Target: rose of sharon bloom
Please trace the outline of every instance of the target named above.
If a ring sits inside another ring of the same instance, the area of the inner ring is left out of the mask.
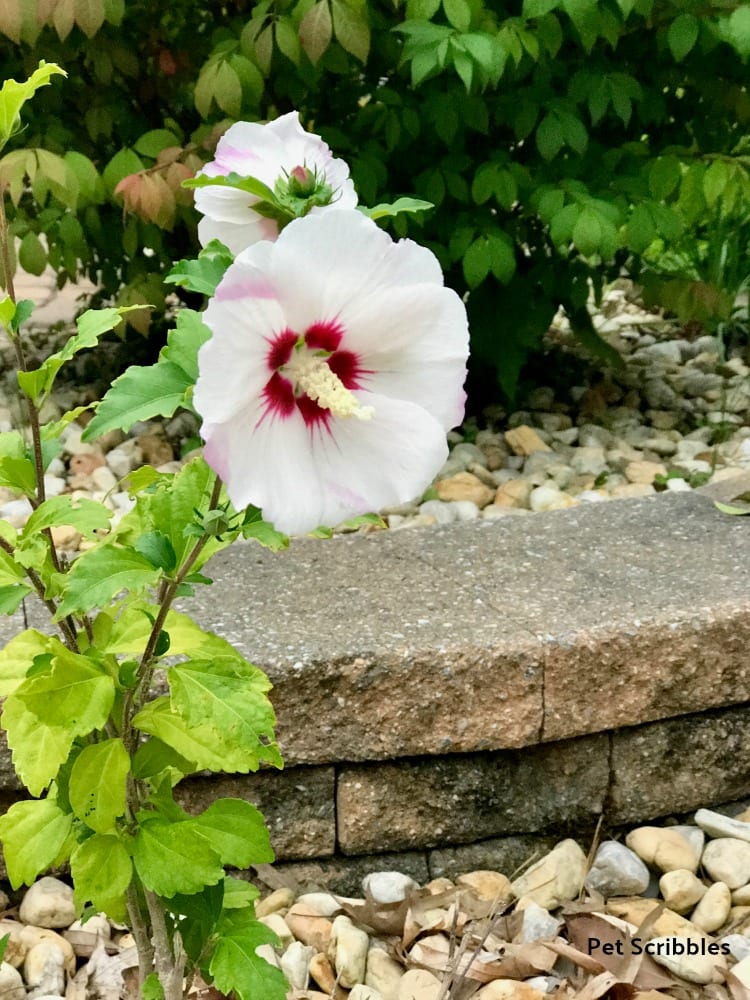
[[[462,420],[465,400],[463,389],[468,351],[468,328],[465,308],[457,293],[443,286],[441,269],[433,253],[409,240],[394,241],[360,212],[342,210],[292,221],[274,242],[258,242],[240,254],[226,272],[203,316],[213,335],[201,349],[193,403],[203,419],[204,457],[225,482],[237,510],[253,504],[280,530],[292,535],[335,524],[356,515],[412,500],[424,490],[447,457],[446,432]]]
[[[317,175],[333,190],[331,206],[312,207],[309,214],[319,214],[333,208],[354,208],[357,204],[357,196],[350,178],[348,165],[342,160],[333,157],[328,146],[319,136],[306,132],[300,124],[298,112],[293,111],[266,124],[239,122],[231,126],[218,143],[215,160],[206,165],[199,175],[215,176],[233,173],[256,178],[272,189],[279,179],[303,177],[302,169]],[[211,186],[195,189],[195,206],[205,216],[198,224],[199,240],[204,247],[213,239],[220,239],[235,255],[260,240],[275,240],[279,232],[278,223],[252,210],[259,199],[252,194],[228,187]]]

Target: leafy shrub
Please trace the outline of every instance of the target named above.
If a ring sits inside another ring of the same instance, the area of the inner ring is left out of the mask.
[[[522,365],[561,304],[585,346],[616,361],[596,336],[584,305],[590,288],[625,270],[644,276],[653,299],[711,326],[726,321],[748,273],[746,229],[749,215],[747,58],[750,53],[750,7],[715,0],[409,0],[404,4],[382,0],[229,0],[219,7],[192,0],[173,5],[137,0],[35,0],[7,0],[0,8],[0,56],[8,74],[20,77],[42,57],[65,65],[73,85],[46,88],[23,141],[32,151],[10,151],[0,161],[0,183],[9,184],[22,265],[33,272],[50,262],[62,281],[83,273],[99,279],[120,305],[162,301],[161,277],[169,260],[188,253],[195,237],[180,182],[206,160],[228,119],[269,117],[295,106],[349,163],[362,200],[372,203],[411,194],[434,203],[435,211],[389,223],[398,235],[415,233],[438,254],[450,285],[469,296],[475,364],[512,395]],[[135,312],[130,320],[147,330],[147,313]]]

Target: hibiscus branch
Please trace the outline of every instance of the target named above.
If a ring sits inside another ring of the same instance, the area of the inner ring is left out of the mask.
[[[25,571],[39,598],[53,617],[57,612],[57,607],[53,600],[46,598],[44,585],[41,579],[33,569],[26,567]],[[74,652],[78,651],[75,633],[70,627],[68,617],[58,623],[65,645]],[[13,558],[15,554],[15,549],[7,540],[0,536],[0,548]]]

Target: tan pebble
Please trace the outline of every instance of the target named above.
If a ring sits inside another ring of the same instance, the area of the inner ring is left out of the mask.
[[[368,951],[365,984],[381,993],[383,1000],[397,1000],[400,983],[404,975],[404,968],[390,956],[386,951],[381,948],[370,946]]]
[[[691,916],[691,922],[701,930],[707,933],[713,933],[725,924],[731,911],[731,893],[728,886],[722,882],[716,882],[707,890],[695,909]]]
[[[621,897],[609,899],[607,903],[607,910],[609,914],[622,919],[638,927],[643,923],[655,908],[661,905],[658,900],[640,897]],[[666,907],[653,924],[654,933],[662,936],[675,935],[703,937],[690,921]]]
[[[126,932],[116,938],[116,942],[121,950],[125,950],[136,945],[135,939],[132,933]]]
[[[73,552],[77,550],[82,539],[82,535],[73,527],[69,525],[54,525],[50,530],[55,548],[59,551]]]
[[[730,920],[734,923],[740,921],[747,921],[748,917],[750,917],[750,905],[740,905],[736,906],[733,906],[730,911]]]
[[[737,815],[735,818],[740,821],[750,823],[750,807],[749,807]]]
[[[533,901],[546,909],[551,910],[576,897],[580,891],[586,874],[586,857],[578,844],[573,839],[567,839],[554,846],[556,847],[511,884],[517,897]]]
[[[707,888],[693,872],[686,869],[676,869],[663,874],[659,881],[659,887],[662,895],[668,907],[679,914],[684,914],[691,910],[706,894]]]
[[[656,475],[661,475],[666,476],[667,472],[666,466],[662,463],[642,460],[630,462],[625,466],[625,475],[630,483],[652,484]]]
[[[478,463],[472,463],[468,466],[467,471],[472,474],[478,479],[494,491],[497,485],[493,476],[490,471]]]
[[[5,961],[0,964],[0,996],[5,1000],[25,1000],[26,996],[26,990],[21,975],[14,966]]]
[[[288,908],[294,903],[295,895],[293,891],[288,887],[281,887],[271,893],[266,897],[256,902],[255,907],[255,913],[257,917],[265,916]]]
[[[688,841],[678,832],[667,828],[644,826],[630,831],[626,838],[626,845],[638,855],[645,863],[653,866],[664,872],[680,869],[696,872],[699,860]]]
[[[334,965],[338,979],[342,987],[349,989],[358,983],[364,983],[369,942],[368,934],[354,924],[348,916],[341,914],[334,919],[329,950],[329,956],[333,951]]]
[[[496,871],[490,870],[479,870],[457,877],[456,884],[461,887],[470,889],[481,901],[492,901],[512,897],[513,891],[510,880],[504,875]]]
[[[285,921],[294,936],[304,944],[312,946],[319,952],[327,951],[332,931],[332,922],[326,917],[322,916],[312,907],[297,903],[286,913]]]
[[[336,979],[332,965],[326,955],[322,953],[315,954],[310,962],[310,977],[320,986],[323,991],[335,1000],[345,1000],[348,994],[342,989],[336,985]]]
[[[488,444],[482,448],[487,459],[487,470],[494,471],[501,469],[504,465],[508,454],[505,448],[497,445],[492,445]]]
[[[702,857],[702,865],[713,880],[725,882],[731,890],[739,888],[750,881],[750,843],[736,838],[724,837],[711,840],[705,847]]]
[[[475,503],[480,509],[491,503],[495,495],[495,490],[479,480],[476,476],[468,472],[461,472],[453,476],[437,481],[434,486],[439,499],[443,501],[452,501],[469,500]]]
[[[687,981],[699,985],[707,985],[711,983],[720,983],[724,981],[726,969],[726,958],[722,955],[701,954],[691,955],[685,953],[688,945],[692,940],[700,949],[701,942],[699,936],[659,936],[652,940],[651,956],[656,962]],[[677,943],[682,945],[683,954],[674,954]]]
[[[397,1000],[437,1000],[442,989],[440,981],[429,971],[420,969],[413,969],[406,972],[400,982]]]
[[[447,877],[438,877],[425,884],[423,888],[431,895],[437,895],[455,889],[455,883]]]
[[[652,495],[656,492],[652,485],[644,483],[627,483],[614,486],[608,493],[613,498],[637,498]]]
[[[349,994],[348,1000],[384,1000],[382,994],[376,990],[363,984],[356,984]]]
[[[141,449],[145,462],[153,466],[159,466],[174,460],[174,453],[172,447],[163,435],[156,433],[146,433],[138,436],[136,440],[138,445]]]
[[[105,464],[104,455],[97,451],[85,454],[78,454],[73,456],[70,461],[70,470],[73,475],[78,476],[89,476],[98,468]]]
[[[505,483],[498,487],[495,496],[494,504],[498,506],[512,508],[527,508],[529,496],[532,489],[531,483],[524,479],[516,479]]]
[[[313,892],[303,894],[297,897],[296,904],[310,908],[322,917],[329,917],[341,912],[342,908],[341,903],[334,896],[329,893],[323,892]]]
[[[271,913],[265,916],[259,917],[259,921],[269,928],[279,937],[282,947],[286,947],[294,941],[294,936],[284,918],[279,913]]]
[[[734,905],[750,905],[750,884],[747,884],[732,891],[731,896],[733,906]]]
[[[552,449],[546,444],[535,430],[527,425],[521,425],[505,432],[504,436],[507,443],[513,451],[515,455],[526,456],[539,451],[552,451]]]
[[[500,979],[489,983],[476,994],[476,1000],[543,1000],[545,994],[538,989],[523,982],[507,979]]]

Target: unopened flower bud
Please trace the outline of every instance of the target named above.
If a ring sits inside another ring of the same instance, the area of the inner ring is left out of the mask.
[[[309,170],[307,167],[298,165],[291,170],[289,176],[288,188],[290,195],[300,198],[306,198],[312,195],[315,191],[317,180],[315,173]]]

